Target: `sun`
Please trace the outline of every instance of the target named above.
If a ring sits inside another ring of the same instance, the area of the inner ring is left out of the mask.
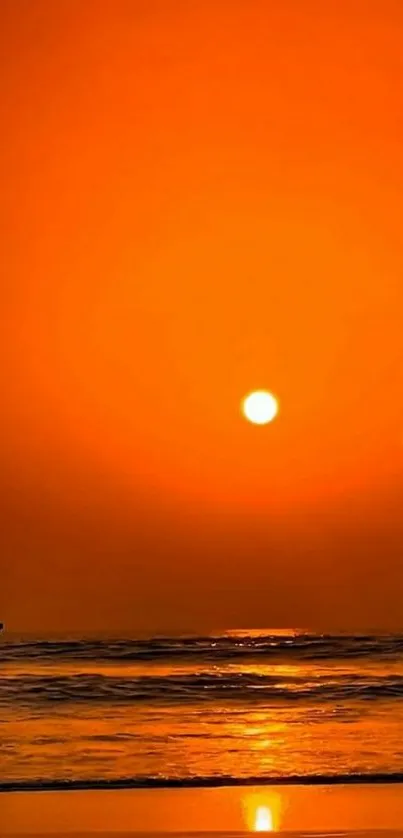
[[[270,423],[277,416],[279,409],[278,401],[274,395],[267,391],[263,390],[258,390],[252,392],[243,399],[242,406],[242,411],[246,419],[254,424],[263,425]]]

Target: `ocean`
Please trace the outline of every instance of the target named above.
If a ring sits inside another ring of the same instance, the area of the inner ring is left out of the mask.
[[[4,635],[0,640],[0,789],[219,784],[305,779],[311,780],[403,775],[403,635],[339,636],[297,632],[233,632],[203,637],[105,638],[15,638]]]

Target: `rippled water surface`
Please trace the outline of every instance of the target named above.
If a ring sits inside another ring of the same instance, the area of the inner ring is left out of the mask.
[[[0,640],[0,783],[28,783],[124,781],[142,782],[165,779],[181,781],[237,779],[395,772],[403,771],[403,636],[328,636],[298,633],[261,633],[233,632],[221,636],[141,639],[16,639],[4,637]]]

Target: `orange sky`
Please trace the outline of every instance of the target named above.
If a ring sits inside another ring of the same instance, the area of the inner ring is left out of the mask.
[[[0,614],[10,628],[203,629],[233,625],[386,628],[399,626],[402,596],[403,382],[403,251],[400,240],[403,203],[402,41],[403,11],[400,0],[282,0],[85,0],[3,0],[1,7],[2,239],[5,270],[2,312],[2,504],[4,512]],[[256,429],[241,418],[239,400],[254,387],[266,387],[280,396],[281,414],[271,426]]]

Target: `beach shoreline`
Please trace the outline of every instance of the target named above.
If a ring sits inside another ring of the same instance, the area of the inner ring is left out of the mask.
[[[323,835],[350,833],[396,832],[403,836],[403,784],[366,784],[348,785],[279,785],[187,788],[54,791],[33,792],[19,791],[2,794],[0,808],[0,835],[115,835],[140,835],[210,833],[217,832],[230,835],[256,831],[257,812],[264,810],[270,815],[269,831],[298,834],[319,833]]]
[[[137,778],[122,778],[90,780],[82,779],[41,781],[20,781],[0,782],[0,794],[21,792],[25,793],[91,791],[147,790],[212,788],[213,789],[238,787],[319,786],[345,786],[398,785],[403,784],[403,771],[393,773],[361,774],[299,775],[264,777],[245,777],[223,776],[215,777],[161,778],[157,777]]]

